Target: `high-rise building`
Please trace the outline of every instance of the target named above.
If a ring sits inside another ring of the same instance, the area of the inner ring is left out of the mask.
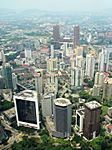
[[[109,68],[109,54],[108,49],[102,49],[102,52],[99,53],[98,64],[98,68],[99,72],[108,72]]]
[[[85,71],[86,76],[87,76],[92,79],[93,79],[94,75],[95,63],[95,59],[93,55],[89,54],[87,54],[86,57],[86,73]]]
[[[54,45],[54,49],[59,49],[60,47],[60,26],[58,25],[54,25],[53,28],[53,39]]]
[[[84,75],[84,70],[80,67],[74,67],[71,71],[71,86],[80,87],[82,87],[83,83]]]
[[[70,57],[70,62],[72,70],[75,66],[76,68],[76,59],[77,58],[73,57],[71,59]]]
[[[55,54],[54,45],[51,45],[51,57],[52,59],[55,58]]]
[[[53,39],[55,42],[59,42],[60,40],[60,26],[58,25],[54,25],[53,28]]]
[[[38,69],[37,70],[36,69],[34,74],[35,80],[35,85],[37,93],[41,95],[43,92],[44,84],[43,73],[43,69]]]
[[[59,99],[54,100],[54,117],[55,129],[57,133],[57,137],[63,137],[61,138],[68,137],[71,135],[71,114],[72,116],[71,110],[72,106],[71,102],[67,99],[61,98],[57,98]]]
[[[38,129],[40,129],[39,116],[39,109],[37,96],[37,92],[29,90],[24,90],[26,91],[23,91],[14,96],[14,100],[16,113],[17,125],[20,126],[32,127]]]
[[[54,101],[56,97],[54,93],[47,93],[49,94],[45,94],[42,99],[42,113],[43,117],[49,116],[52,117],[53,113],[53,109]]]
[[[109,79],[105,79],[103,86],[103,99],[104,99],[108,100],[112,98],[112,78],[107,78]]]
[[[32,54],[31,49],[25,49],[25,56],[26,62],[31,60],[32,58]]]
[[[2,69],[2,73],[4,78],[5,84],[5,88],[8,89],[13,89],[12,76],[12,69],[9,63],[5,63],[7,64],[3,64]]]
[[[79,55],[81,56],[76,56],[76,67],[80,67],[84,69],[84,63],[85,65],[83,56]]]
[[[83,108],[76,110],[76,129],[78,126],[79,132],[81,132],[83,131],[83,124],[84,120],[85,112],[84,108]]]
[[[95,85],[100,85],[102,88],[105,78],[105,74],[101,72],[102,73],[98,72],[95,74]]]
[[[17,76],[15,73],[12,73],[12,77],[13,89],[16,90],[17,90],[17,85],[18,81]]]
[[[47,62],[47,70],[48,72],[53,71],[57,69],[57,59],[55,58],[53,59],[48,59]]]
[[[100,114],[101,106],[98,102],[94,101],[92,101],[85,104],[85,112],[84,125],[84,129],[83,133],[85,138],[89,139],[89,140],[94,138],[98,136],[100,132]]]
[[[74,26],[73,31],[74,29],[73,33],[74,31],[73,36],[73,48],[75,48],[80,45],[80,27],[78,26]]]

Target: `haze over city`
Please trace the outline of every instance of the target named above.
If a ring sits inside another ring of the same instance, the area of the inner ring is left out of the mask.
[[[108,8],[110,9],[112,5],[112,1],[110,0],[0,0],[0,8],[16,9],[20,10],[27,9],[39,9],[43,10],[58,11],[96,11],[104,9],[108,9]]]

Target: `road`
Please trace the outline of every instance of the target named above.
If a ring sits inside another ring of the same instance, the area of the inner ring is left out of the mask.
[[[12,135],[11,138],[10,136],[7,142],[7,145],[2,144],[1,146],[0,144],[0,150],[8,150],[14,142],[18,142],[22,140],[23,134],[18,132],[18,131],[9,126],[4,120],[1,121],[2,125],[6,128],[4,129],[11,131]]]

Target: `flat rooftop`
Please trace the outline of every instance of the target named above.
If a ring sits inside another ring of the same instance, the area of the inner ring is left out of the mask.
[[[92,110],[93,109],[100,108],[101,106],[101,104],[96,101],[90,101],[92,102],[85,103],[85,106],[90,109]]]
[[[69,99],[61,98],[57,98],[59,99],[55,99],[54,102],[55,105],[63,107],[70,105],[71,105],[71,103]]]
[[[12,108],[3,112],[3,115],[4,113],[7,117],[11,118],[15,117],[16,113],[15,111],[15,107]]]
[[[20,98],[29,99],[30,98],[31,99],[35,99],[36,98],[37,100],[37,95],[36,91],[30,90],[25,90],[21,92],[15,95],[15,96],[19,98],[20,96]]]

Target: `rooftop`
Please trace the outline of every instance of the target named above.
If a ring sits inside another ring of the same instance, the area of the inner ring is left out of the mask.
[[[71,103],[69,99],[61,98],[59,98],[54,101],[55,105],[64,107],[70,105],[71,105]]]
[[[99,103],[96,101],[93,101],[86,103],[85,106],[92,110],[93,109],[100,108],[101,107],[100,103]]]
[[[36,91],[30,90],[25,90],[21,92],[16,95],[16,97],[18,97],[26,99],[30,98],[30,100],[31,100],[36,98],[37,100],[37,95]]]
[[[12,108],[3,112],[7,117],[11,118],[15,116],[16,115],[15,108],[15,107]]]

